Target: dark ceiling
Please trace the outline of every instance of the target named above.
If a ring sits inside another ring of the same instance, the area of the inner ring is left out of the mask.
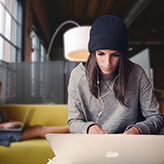
[[[102,15],[107,14],[115,15],[121,18],[126,24],[128,28],[129,38],[129,49],[133,49],[133,51],[129,51],[129,53],[134,52],[135,49],[139,49],[144,47],[147,45],[164,45],[164,0],[45,0],[47,4],[48,9],[50,18],[52,23],[51,25],[54,31],[58,28],[60,24],[67,20],[71,20],[75,21],[80,25],[92,25],[95,19]],[[65,25],[61,30],[59,34],[58,38],[62,38],[61,34],[69,28],[75,26],[70,24],[71,25]],[[60,42],[55,44],[61,44]]]

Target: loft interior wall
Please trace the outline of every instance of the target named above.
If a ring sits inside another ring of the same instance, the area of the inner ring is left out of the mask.
[[[136,50],[133,50],[133,53],[129,52],[128,57],[130,58],[135,55],[139,53],[143,50],[147,48],[149,49],[150,57],[150,68],[154,69],[153,70],[153,77],[154,89],[163,90],[164,90],[164,63],[163,65],[164,57],[164,45],[162,44],[156,44],[152,45],[137,45],[136,48],[137,46]]]
[[[150,54],[151,68],[153,68],[154,74],[154,87],[155,89],[164,90],[164,45],[153,45],[155,46],[151,46],[150,49]]]
[[[30,61],[31,59],[31,40],[29,37],[29,30],[30,30],[32,26],[32,22],[31,7],[32,7],[36,14],[41,27],[45,34],[48,41],[49,41],[52,36],[54,32],[54,29],[52,29],[51,24],[56,24],[56,28],[57,27],[60,25],[55,22],[59,22],[59,20],[50,20],[50,17],[48,16],[49,12],[49,8],[47,8],[44,0],[34,0],[36,1],[30,0],[26,0],[26,15],[25,34],[26,34],[25,39],[25,61]],[[164,48],[163,44],[159,45],[144,45],[144,48],[149,48],[150,50],[150,64],[154,71],[154,87],[158,89],[164,90],[164,75],[163,77],[164,71],[164,66],[163,62],[164,56]],[[63,36],[59,33],[56,38],[54,43],[53,49],[51,53],[52,60],[65,60],[63,55],[62,48],[63,47],[59,46],[59,42],[61,43],[62,38]],[[162,25],[162,19],[161,21],[161,25]],[[161,31],[163,27],[161,26]],[[60,20],[61,22],[62,24],[62,20]],[[60,13],[58,14],[61,14],[61,10]],[[58,18],[58,16],[55,17]]]

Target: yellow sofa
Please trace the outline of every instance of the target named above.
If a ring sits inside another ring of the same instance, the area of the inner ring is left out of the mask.
[[[9,147],[7,147],[0,145],[0,164],[43,164],[47,163],[49,158],[50,159],[55,156],[48,143],[46,139],[38,138],[34,138],[36,139],[32,139],[24,141],[11,143]],[[35,105],[31,104],[33,105],[4,105],[3,104],[2,109],[6,114],[10,116],[10,119],[22,121],[26,112],[28,108],[35,107],[36,110],[30,123],[30,125],[34,125],[55,126],[63,126],[67,125],[67,105]]]

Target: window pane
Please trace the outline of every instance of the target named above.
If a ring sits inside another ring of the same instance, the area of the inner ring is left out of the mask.
[[[1,36],[0,38],[0,60],[3,60],[4,52],[3,54],[4,44],[4,40]]]
[[[32,44],[34,48],[36,44],[36,35],[34,31],[32,31],[30,35],[31,38],[32,36]]]
[[[20,55],[22,50],[21,48],[22,26],[22,19],[20,19],[16,18],[18,17],[18,12],[20,13],[19,16],[21,18],[22,13],[23,9],[21,3],[17,3],[20,1],[18,0],[0,0],[0,34],[3,36],[0,36],[0,58],[5,61],[10,62],[16,61],[17,60],[21,61],[21,55]],[[14,47],[10,44],[13,43],[14,45]],[[18,28],[18,24],[19,26],[19,31]],[[18,50],[19,47],[19,52]],[[18,42],[19,40],[19,44]]]
[[[37,55],[37,52],[35,48],[34,53],[33,60],[34,62],[37,61],[37,57],[36,59]]]
[[[45,61],[46,55],[45,53],[45,49],[41,43],[41,61]]]
[[[12,45],[11,50],[11,54],[10,57],[11,55],[10,62],[16,62],[16,50]]]
[[[1,0],[1,1],[5,6],[5,0]]]
[[[13,6],[12,10],[12,14],[15,19],[17,20],[17,8],[18,2],[15,0],[13,0],[13,5],[11,6]]]
[[[4,53],[5,53],[4,59],[6,62],[10,62],[10,47],[11,47],[9,43],[6,41],[5,42],[5,49]]]
[[[46,59],[46,50],[44,46],[43,47],[43,43],[38,34],[34,25],[33,26],[33,30],[30,36],[32,37],[32,45],[33,48],[31,49],[34,49],[33,55],[31,56],[31,60],[34,61],[45,61]],[[35,36],[33,37],[31,36]]]
[[[12,19],[12,23],[11,34],[11,39],[12,43],[16,45],[16,39],[17,32],[16,28],[17,30],[17,25],[15,21]]]
[[[30,59],[34,62],[39,61],[39,52],[36,48],[32,53],[32,58]]]
[[[36,38],[37,37],[33,37],[32,40],[32,44],[35,48],[36,43],[35,45],[36,40],[35,42]]]
[[[6,19],[5,26],[5,34],[6,38],[10,40],[11,42],[11,17],[7,11],[6,12],[6,17],[5,21]]]
[[[46,61],[46,49],[44,47],[44,61]]]
[[[34,48],[31,48],[35,50],[34,51],[32,54],[31,60],[34,61],[40,61],[40,57],[41,59],[40,54],[40,40],[38,36],[37,35],[34,30],[33,30],[31,34],[31,36],[35,36],[33,37],[32,38],[32,47]]]
[[[34,62],[35,60],[34,55],[35,57],[35,54],[33,50],[31,53],[31,61]]]
[[[38,36],[36,36],[36,49],[39,50],[40,41]]]
[[[1,3],[0,5],[0,33],[4,35],[4,15],[5,11],[3,6],[2,5]]]
[[[13,0],[6,0],[6,6],[7,10],[11,13],[12,1]]]
[[[40,52],[41,58],[43,58],[44,50],[44,48],[42,44],[41,43],[41,48]]]
[[[36,50],[36,61],[40,61],[39,52],[39,50]]]
[[[13,42],[13,38],[14,28],[14,21],[11,17],[11,28],[12,26],[11,31],[11,42]]]

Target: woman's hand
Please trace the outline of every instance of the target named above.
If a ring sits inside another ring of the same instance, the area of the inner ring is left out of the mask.
[[[22,123],[17,121],[9,121],[11,122],[1,123],[0,126],[2,128],[6,128],[4,129],[9,128],[14,128],[20,126],[22,126]]]
[[[104,130],[100,128],[101,127],[97,125],[93,125],[89,127],[88,134],[107,134]]]
[[[129,129],[122,134],[141,134],[139,129],[135,127],[133,127]]]

